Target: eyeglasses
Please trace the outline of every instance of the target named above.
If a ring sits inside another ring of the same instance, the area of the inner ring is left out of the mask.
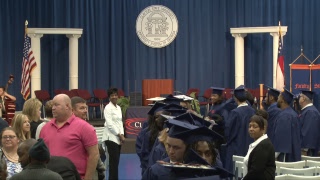
[[[17,136],[3,136],[2,139],[10,139],[10,140],[16,137]]]

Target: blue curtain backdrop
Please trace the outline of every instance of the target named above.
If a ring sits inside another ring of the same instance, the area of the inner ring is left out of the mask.
[[[0,84],[5,84],[10,73],[16,77],[14,84],[9,88],[9,92],[17,97],[18,109],[22,108],[23,100],[20,94],[20,83],[22,54],[24,30],[24,22],[28,19],[30,28],[83,28],[83,34],[79,40],[79,89],[107,88],[114,86],[124,89],[126,93],[134,91],[141,91],[142,80],[153,78],[167,78],[175,80],[175,90],[186,92],[188,88],[195,87],[200,88],[202,94],[207,87],[216,86],[234,88],[234,39],[230,33],[230,28],[237,27],[268,26],[277,26],[279,19],[284,26],[288,26],[288,32],[284,37],[286,82],[289,86],[289,65],[299,54],[302,45],[305,53],[312,60],[320,53],[320,25],[316,10],[320,8],[320,1],[316,0],[211,0],[138,0],[134,1],[124,0],[96,0],[92,1],[78,0],[56,0],[52,1],[34,0],[0,0],[0,69],[1,73]],[[136,35],[135,25],[138,14],[149,5],[163,5],[171,9],[176,15],[179,25],[178,37],[168,46],[160,49],[155,49],[145,46]],[[42,89],[48,89],[53,96],[53,90],[59,88],[68,89],[68,65],[68,38],[64,35],[44,35],[41,39],[41,63]],[[249,34],[245,39],[245,85],[249,88],[258,88],[258,83],[272,84],[272,36],[268,34]]]

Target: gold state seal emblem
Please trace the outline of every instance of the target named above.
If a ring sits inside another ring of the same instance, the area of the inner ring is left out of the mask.
[[[139,38],[145,45],[155,48],[159,48],[164,47],[170,44],[175,38],[177,34],[178,30],[178,21],[174,13],[168,8],[164,6],[160,5],[153,5],[146,8],[141,12],[137,18],[136,25],[136,31]]]

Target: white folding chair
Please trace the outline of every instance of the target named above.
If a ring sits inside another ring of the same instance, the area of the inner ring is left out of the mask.
[[[309,160],[316,161],[320,161],[320,157],[314,157],[301,155],[301,160]]]
[[[102,138],[105,128],[106,127],[93,127],[95,128],[98,141],[99,144],[101,144],[103,149],[104,149],[106,157],[106,159],[104,163],[106,167],[107,168],[109,164],[108,165],[109,161],[108,159],[109,159],[108,151],[106,146],[104,142],[103,144]]]
[[[304,168],[301,169],[293,168],[280,167],[279,173],[280,175],[287,174],[307,176],[314,176],[316,172],[316,167]]]
[[[237,179],[239,178],[243,178],[244,174],[243,175],[244,171],[243,173],[244,169],[244,166],[243,168],[244,164],[243,161],[236,161],[235,164],[235,169],[237,169],[237,175],[236,173]]]
[[[243,156],[239,156],[233,155],[232,159],[233,161],[233,172],[235,175],[235,179],[238,179],[237,175],[238,173],[238,169],[237,171],[236,164],[235,165],[236,161],[243,162],[244,158]]]
[[[99,144],[102,144],[102,138],[104,130],[104,127],[93,127],[95,128],[98,141]]]
[[[275,176],[275,180],[287,180],[287,176],[289,175],[277,175],[279,176]]]
[[[306,160],[306,167],[320,167],[320,161]]]
[[[320,176],[305,176],[291,175],[287,175],[287,179],[290,180],[320,180]]]
[[[279,169],[280,167],[295,168],[304,168],[305,164],[305,161],[289,162],[285,162],[275,161],[276,165],[276,175],[280,175],[279,173]]]
[[[316,173],[314,174],[319,175],[320,173],[320,161],[306,160],[306,167],[316,167]]]

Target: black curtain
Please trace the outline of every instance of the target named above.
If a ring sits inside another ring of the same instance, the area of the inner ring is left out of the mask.
[[[236,65],[234,61],[234,39],[229,32],[231,27],[276,26],[280,20],[283,26],[288,26],[288,32],[284,37],[286,82],[289,86],[289,65],[299,54],[302,45],[305,55],[310,59],[315,59],[320,53],[320,25],[316,9],[320,8],[320,1],[316,0],[211,0],[141,0],[137,1],[119,0],[96,0],[92,1],[78,0],[56,0],[52,1],[34,0],[0,0],[0,69],[1,73],[0,84],[5,84],[10,73],[17,78],[8,91],[17,97],[17,109],[21,109],[24,101],[20,93],[21,86],[20,84],[24,26],[25,19],[29,21],[29,28],[83,28],[83,34],[79,40],[79,88],[84,89],[107,88],[114,86],[123,89],[126,93],[134,91],[141,91],[142,79],[161,78],[175,79],[175,90],[185,92],[192,87],[200,88],[201,94],[211,86],[216,86],[234,88],[234,69]],[[171,9],[176,15],[179,25],[178,35],[172,43],[164,48],[154,49],[143,44],[136,35],[135,25],[138,14],[149,5],[162,5]],[[44,35],[41,39],[41,88],[49,90],[53,97],[53,89],[68,89],[69,73],[68,57],[69,49],[68,38],[64,35]],[[273,56],[272,47],[273,43],[271,34],[248,34],[245,38],[245,85],[249,88],[258,88],[259,83],[272,85],[272,62]]]

